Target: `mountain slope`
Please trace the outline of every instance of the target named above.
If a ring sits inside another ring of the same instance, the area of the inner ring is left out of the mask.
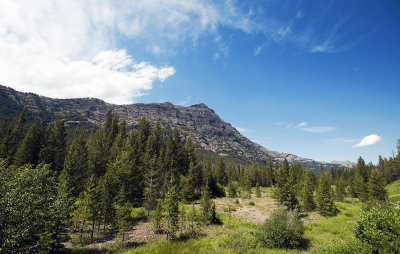
[[[174,105],[170,103],[161,103],[120,105],[110,104],[98,99],[90,98],[68,99],[54,99],[37,95],[32,93],[23,93],[4,86],[0,86],[0,118],[10,117],[11,118],[15,117],[23,110],[27,113],[28,119],[31,120],[36,117],[46,117],[51,120],[62,117],[66,120],[66,125],[72,125],[84,123],[90,123],[100,125],[104,119],[107,111],[109,109],[118,114],[120,118],[125,120],[129,130],[138,125],[140,117],[144,116],[152,122],[159,121],[164,128],[178,126],[184,136],[190,135],[197,146],[220,155],[242,158],[252,161],[265,163],[270,156],[276,161],[280,161],[286,158],[290,163],[299,162],[304,166],[318,171],[319,162],[289,154],[271,151],[251,141],[242,135],[230,124],[224,121],[211,109],[204,104],[198,104],[187,107]],[[324,167],[338,167],[338,164],[325,164]]]

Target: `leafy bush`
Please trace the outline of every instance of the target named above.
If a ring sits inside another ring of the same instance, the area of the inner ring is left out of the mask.
[[[307,241],[304,237],[304,226],[298,215],[294,212],[288,211],[282,208],[274,211],[271,217],[267,219],[263,226],[262,226],[258,235],[258,239],[262,245],[268,248],[279,248],[292,249],[297,248],[306,247]]]
[[[66,236],[64,231],[65,223],[68,213],[66,205],[67,199],[56,180],[54,173],[50,170],[50,166],[41,164],[36,167],[30,165],[26,165],[18,168],[13,166],[6,168],[3,163],[0,168],[0,253],[43,252],[47,252],[61,247],[61,242],[64,241]]]
[[[355,236],[363,242],[369,244],[374,253],[400,253],[400,211],[399,207],[393,206],[378,205],[364,211],[358,216],[356,223]]]

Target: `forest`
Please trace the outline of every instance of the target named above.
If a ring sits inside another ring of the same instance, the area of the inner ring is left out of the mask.
[[[89,246],[110,237],[115,240],[108,246],[101,246],[95,250],[99,252],[156,253],[256,253],[261,252],[282,253],[286,252],[337,253],[400,253],[400,195],[389,198],[390,193],[400,192],[398,183],[400,176],[400,140],[397,155],[387,158],[379,157],[377,165],[367,163],[360,157],[353,168],[325,169],[321,166],[320,174],[316,174],[298,164],[290,164],[287,160],[275,161],[271,157],[266,164],[240,164],[227,161],[221,156],[215,164],[205,158],[200,160],[195,146],[190,137],[183,137],[178,128],[164,129],[159,122],[153,123],[142,117],[139,124],[134,130],[128,131],[125,122],[109,110],[102,126],[89,129],[77,126],[72,134],[67,134],[63,118],[51,123],[39,118],[28,124],[23,111],[16,121],[0,121],[0,253],[60,252],[67,253],[95,252]],[[151,241],[130,242],[133,227],[147,224],[154,237]],[[261,211],[267,213],[258,223],[236,215],[240,211]],[[343,222],[350,224],[342,229],[332,233],[332,228],[341,227]],[[325,222],[330,229],[320,231]]]

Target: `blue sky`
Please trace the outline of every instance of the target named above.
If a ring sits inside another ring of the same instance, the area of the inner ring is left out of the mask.
[[[375,163],[379,154],[387,157],[396,151],[396,141],[400,136],[400,101],[400,4],[396,1],[281,1],[196,1],[155,0],[139,1],[103,1],[97,4],[90,1],[43,1],[30,2],[5,1],[0,4],[0,70],[0,83],[21,90],[59,98],[78,97],[98,97],[110,102],[122,104],[137,102],[169,102],[187,106],[203,102],[250,139],[269,149],[323,161],[346,160],[356,161],[359,155]]]

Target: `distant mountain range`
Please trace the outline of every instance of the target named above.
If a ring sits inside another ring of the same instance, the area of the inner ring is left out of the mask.
[[[291,163],[298,163],[315,171],[319,171],[320,162],[309,159],[302,158],[292,154],[282,153],[269,150],[261,146],[242,135],[230,124],[224,121],[211,109],[204,104],[198,104],[187,107],[174,105],[168,102],[162,103],[120,105],[110,104],[99,99],[91,98],[67,99],[55,99],[41,96],[31,93],[19,92],[11,88],[0,85],[0,118],[16,118],[23,109],[27,115],[29,121],[37,117],[45,117],[51,121],[59,117],[65,118],[67,126],[72,127],[79,124],[89,124],[101,125],[108,109],[118,114],[120,118],[126,121],[128,129],[133,129],[138,125],[140,117],[144,116],[151,121],[160,121],[163,128],[171,128],[177,125],[184,136],[191,136],[196,146],[201,150],[236,159],[246,162],[254,162],[265,163],[270,156],[275,161],[281,161],[286,159]],[[334,161],[330,163],[322,163],[326,171],[331,167],[351,166],[352,162],[342,162]]]

